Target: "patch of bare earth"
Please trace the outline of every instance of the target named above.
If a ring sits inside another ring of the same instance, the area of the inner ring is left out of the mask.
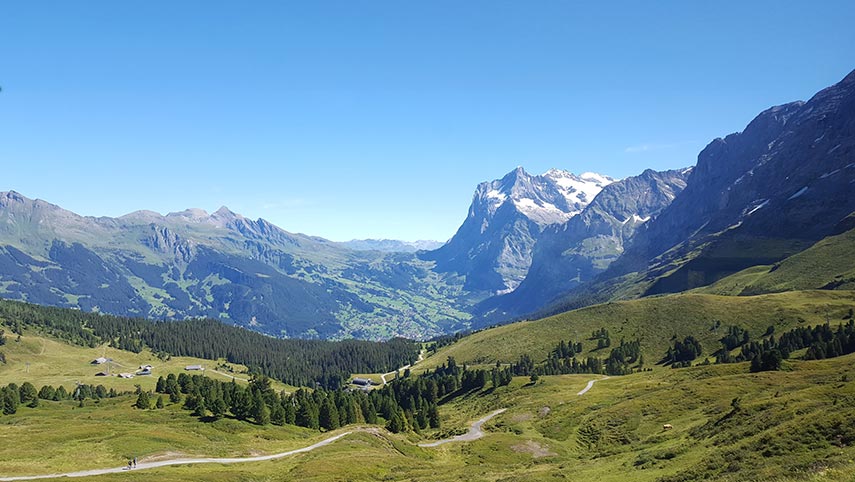
[[[181,452],[169,451],[144,457],[139,459],[139,462],[154,462],[158,461],[175,459],[188,457],[186,456],[188,455]]]
[[[521,413],[523,414],[518,414],[513,416],[511,420],[512,422],[516,423],[528,421],[532,419],[533,417],[531,413]]]
[[[548,447],[531,440],[526,441],[526,442],[518,444],[512,446],[511,449],[519,453],[530,453],[534,458],[538,458],[557,455],[551,451],[550,451]]]

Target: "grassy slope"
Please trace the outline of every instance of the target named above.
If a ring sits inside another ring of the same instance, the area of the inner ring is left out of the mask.
[[[701,288],[695,291],[703,293],[731,295],[770,293],[793,290],[816,289],[828,286],[832,286],[838,289],[855,289],[855,228],[842,234],[825,238],[806,250],[787,258],[774,266],[757,266],[738,272],[707,287]]]
[[[803,291],[748,297],[731,297],[702,294],[683,294],[608,303],[572,311],[540,320],[519,322],[475,333],[443,349],[419,365],[420,369],[434,367],[444,362],[447,356],[453,356],[458,363],[481,364],[516,361],[521,354],[529,354],[536,360],[543,360],[560,339],[582,340],[586,356],[597,344],[586,340],[595,329],[608,328],[614,346],[621,338],[640,339],[647,366],[650,366],[661,358],[671,343],[671,335],[682,337],[693,335],[699,338],[707,355],[720,347],[718,340],[728,325],[735,324],[746,328],[756,337],[763,334],[769,325],[774,325],[778,334],[803,323],[812,324],[824,322],[827,310],[831,320],[838,321],[855,305],[855,291]],[[716,331],[710,330],[715,320],[722,321],[722,327]],[[598,354],[602,357],[609,355],[607,349]]]
[[[811,480],[844,481],[855,475],[855,355],[830,360],[786,362],[787,371],[748,374],[746,364],[654,371],[600,381],[583,397],[575,395],[591,377],[582,375],[544,377],[535,387],[518,378],[509,386],[473,394],[441,408],[447,429],[457,428],[497,407],[506,407],[509,411],[487,424],[488,436],[478,441],[423,450],[401,435],[359,433],[316,451],[276,461],[235,465],[207,465],[176,467],[96,477],[89,480],[172,480],[177,481],[276,480],[458,480],[520,481],[543,480],[619,481],[693,480]],[[292,428],[261,428],[226,420],[211,424],[198,424],[185,411],[171,410],[141,412],[128,408],[129,400],[96,409],[75,409],[72,404],[48,404],[35,410],[22,408],[16,416],[1,417],[0,474],[118,465],[129,456],[169,453],[246,455],[258,452],[273,452],[307,444],[323,436]],[[741,409],[731,414],[731,399],[741,397]],[[40,447],[56,447],[44,461]],[[662,431],[664,423],[673,424],[674,430]],[[170,431],[159,428],[169,423]]]
[[[30,381],[38,388],[49,384],[55,387],[63,385],[70,390],[78,382],[94,385],[104,385],[107,389],[114,388],[119,391],[132,390],[138,385],[147,390],[154,390],[158,376],[165,376],[169,373],[182,373],[187,365],[201,365],[205,367],[207,375],[220,380],[229,381],[231,377],[213,372],[218,362],[190,357],[173,357],[167,361],[160,360],[147,350],[138,354],[109,347],[89,348],[72,345],[47,337],[25,334],[18,343],[15,335],[9,335],[7,329],[7,344],[0,349],[6,354],[7,364],[0,364],[0,385]],[[112,374],[137,371],[139,366],[149,364],[153,366],[153,375],[124,379],[114,376],[96,378],[95,373],[107,369],[104,365],[90,365],[91,360],[102,356],[112,358],[114,362],[111,369]],[[235,376],[238,380],[247,378],[246,368],[240,365],[228,364],[236,371]],[[293,387],[274,382],[274,389],[292,391]]]

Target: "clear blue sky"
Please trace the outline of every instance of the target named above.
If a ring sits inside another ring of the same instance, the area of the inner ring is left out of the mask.
[[[552,167],[626,177],[647,168],[662,169],[694,165],[698,151],[711,139],[742,129],[758,112],[772,105],[806,98],[855,70],[855,1],[664,2],[470,1],[206,2],[19,2],[4,4],[0,22],[0,188],[51,201],[81,214],[117,216],[141,208],[165,213],[195,206],[212,211],[223,205],[253,218],[263,217],[286,229],[341,240],[355,238],[448,239],[464,219],[476,183],[501,176],[518,165],[538,174]]]

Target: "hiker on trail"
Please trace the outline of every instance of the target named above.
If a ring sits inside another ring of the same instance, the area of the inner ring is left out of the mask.
[[[136,468],[137,464],[137,459],[138,458],[134,457],[133,462],[133,467]]]
[[[132,465],[133,461],[131,460],[129,460],[128,463],[128,470],[132,469]]]

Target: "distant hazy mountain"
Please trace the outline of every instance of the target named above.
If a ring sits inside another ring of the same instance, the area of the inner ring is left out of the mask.
[[[410,254],[355,251],[320,238],[286,232],[264,220],[251,220],[223,208],[211,214],[195,209],[164,215],[142,210],[119,218],[83,217],[46,202],[11,192],[0,193],[0,295],[47,305],[74,307],[123,315],[163,318],[207,316],[221,319],[270,334],[286,336],[383,338],[395,335],[414,337],[430,336],[465,326],[467,300],[459,278],[433,273],[432,265]]]
[[[429,240],[407,241],[384,239],[367,239],[359,240],[355,239],[341,244],[350,249],[364,251],[400,252],[413,253],[423,250],[433,250],[443,246],[443,242]]]
[[[549,226],[562,224],[580,213],[604,187],[615,181],[610,177],[592,173],[585,173],[578,176],[566,171],[553,169],[541,175],[530,175],[520,166],[501,179],[482,183],[477,187],[467,217],[452,239],[439,249],[420,255],[423,259],[435,261],[438,272],[453,272],[465,277],[465,287],[470,290],[502,293],[514,290],[525,277],[530,266],[532,249],[543,232]]]

